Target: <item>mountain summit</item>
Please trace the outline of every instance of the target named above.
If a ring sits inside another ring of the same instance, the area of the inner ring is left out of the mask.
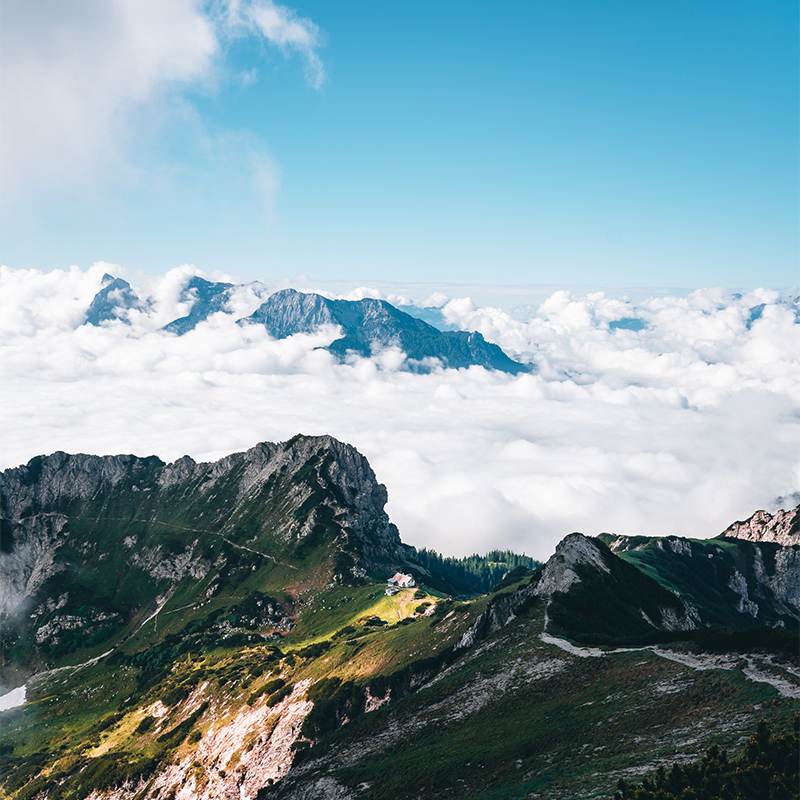
[[[187,456],[167,465],[156,457],[71,455],[60,452],[32,459],[27,465],[0,473],[0,624],[13,635],[19,665],[33,665],[62,656],[90,641],[113,644],[132,635],[176,593],[188,604],[200,609],[213,597],[215,605],[228,608],[239,601],[243,586],[292,595],[329,585],[359,584],[368,572],[388,572],[403,567],[412,549],[402,544],[397,530],[383,509],[388,496],[364,457],[351,446],[329,437],[295,437],[284,444],[262,443],[213,463],[198,463]]]
[[[384,348],[396,346],[405,353],[409,370],[426,373],[436,366],[460,368],[476,365],[513,374],[529,371],[529,367],[510,359],[498,345],[487,342],[479,332],[441,331],[429,324],[400,310],[383,300],[368,298],[355,301],[329,299],[317,294],[298,292],[292,288],[273,293],[253,314],[241,322],[263,324],[272,336],[280,339],[299,333],[310,333],[324,325],[340,326],[343,334],[327,348],[342,361],[351,352],[366,357]]]
[[[103,277],[101,290],[96,294],[86,312],[85,324],[99,327],[102,323],[118,320],[130,325],[129,314],[130,310],[142,310],[146,307],[140,300],[128,282],[107,273]]]

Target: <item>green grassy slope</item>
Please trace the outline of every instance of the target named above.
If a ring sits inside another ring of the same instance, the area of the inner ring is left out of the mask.
[[[110,656],[82,667],[61,669],[39,676],[29,689],[28,704],[0,715],[0,780],[4,781],[1,797],[32,797],[45,786],[52,788],[50,797],[84,797],[89,790],[110,788],[133,776],[119,765],[151,774],[194,747],[212,720],[232,719],[252,706],[278,704],[297,683],[346,687],[357,700],[346,708],[350,715],[363,713],[364,691],[369,687],[377,694],[407,692],[414,677],[429,676],[432,663],[443,657],[485,606],[487,598],[465,604],[438,600],[441,607],[428,617],[415,613],[422,601],[409,589],[387,598],[382,586],[336,587],[318,593],[309,604],[303,622],[277,644],[238,634],[222,638],[206,620],[189,620],[177,634],[162,632],[159,641],[145,648],[140,634]],[[306,731],[311,741],[339,725],[344,697],[332,690],[326,698],[317,693],[317,720],[311,720]],[[158,700],[168,709],[166,719],[155,722],[148,712]],[[203,705],[199,713],[191,696],[202,686]]]
[[[544,623],[542,606],[529,610],[477,649],[458,659],[443,677],[400,702],[354,720],[308,754],[283,783],[263,791],[259,797],[290,800],[332,781],[348,796],[378,800],[445,797],[503,800],[528,797],[555,798],[610,797],[621,777],[628,781],[650,766],[694,759],[713,743],[736,750],[742,746],[748,732],[762,716],[782,730],[790,724],[797,701],[780,695],[770,684],[752,682],[731,662],[718,669],[696,669],[681,665],[649,648],[578,658],[536,638]]]
[[[756,543],[738,539],[719,538],[704,540],[688,539],[635,537],[627,541],[627,549],[618,550],[617,555],[700,609],[704,624],[743,628],[754,625],[753,614],[739,610],[741,595],[735,588],[738,574],[746,583],[750,600],[757,606],[757,620],[761,625],[782,624],[796,630],[796,620],[776,601],[771,592],[757,577],[760,570],[769,575],[774,574],[776,553],[782,548],[778,544],[767,542]],[[598,539],[611,545],[617,537],[603,533]]]

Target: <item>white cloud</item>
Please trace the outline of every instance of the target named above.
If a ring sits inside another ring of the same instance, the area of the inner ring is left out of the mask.
[[[239,0],[229,0],[223,10],[223,15],[231,30],[235,32],[245,30],[251,33],[260,33],[271,43],[279,47],[285,52],[297,51],[305,60],[307,81],[315,88],[320,88],[325,80],[325,70],[317,51],[321,44],[321,36],[319,28],[309,19],[297,16],[294,12],[269,0],[252,0],[246,3]]]
[[[3,22],[0,32],[3,118],[2,163],[5,192],[12,193],[28,181],[41,182],[72,179],[94,165],[114,159],[119,153],[118,137],[125,138],[131,110],[149,101],[168,84],[194,82],[207,75],[219,45],[211,23],[194,0],[128,2],[97,0],[69,3],[52,0],[36,3],[12,0],[3,4]]]
[[[133,314],[132,325],[82,326],[83,315],[106,270],[125,276],[119,269],[100,264],[89,270],[46,273],[0,270],[0,364],[3,376],[0,424],[3,469],[53,450],[155,454],[170,460],[186,453],[209,460],[264,440],[285,440],[296,433],[331,434],[360,448],[390,492],[389,512],[407,542],[459,554],[507,546],[544,558],[570,530],[709,536],[800,487],[800,335],[794,308],[775,294],[756,293],[740,298],[713,289],[681,297],[649,297],[634,303],[596,293],[579,297],[557,291],[526,320],[458,298],[443,306],[451,322],[474,329],[540,366],[540,372],[513,377],[476,368],[416,375],[401,370],[403,355],[393,350],[338,365],[323,348],[337,335],[334,328],[275,342],[258,326],[237,326],[234,319],[249,314],[276,285],[255,284],[237,289],[234,315],[217,315],[182,338],[159,333],[158,328],[187,310],[177,302],[182,284],[195,270],[187,265],[146,283],[129,278],[141,296],[152,297],[150,312]],[[609,328],[608,322],[627,317],[646,320],[642,331]],[[762,316],[747,328],[751,307],[764,302]],[[382,296],[379,291],[361,287],[355,296]]]
[[[209,7],[198,0],[81,0],[77,2],[4,0],[0,33],[2,129],[0,148],[4,205],[44,187],[73,187],[75,182],[90,185],[109,170],[126,181],[134,181],[137,169],[131,151],[157,136],[166,120],[191,127],[198,122],[181,98],[183,89],[204,85],[225,75],[224,49],[233,36],[259,36],[285,53],[299,51],[305,62],[309,82],[317,88],[324,79],[324,69],[317,53],[321,37],[316,25],[281,6],[261,0],[223,2]],[[246,80],[253,80],[256,74],[248,71]]]

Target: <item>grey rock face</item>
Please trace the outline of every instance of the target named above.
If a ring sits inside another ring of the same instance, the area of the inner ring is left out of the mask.
[[[788,511],[780,510],[773,514],[760,510],[756,512],[747,520],[735,522],[724,531],[722,537],[737,538],[755,542],[774,542],[783,546],[800,545],[800,506]]]
[[[673,553],[691,558],[693,554],[691,545],[687,540],[672,536],[658,541],[658,546],[662,549],[668,550]]]
[[[555,553],[548,561],[534,591],[536,595],[549,597],[556,592],[566,592],[574,584],[581,580],[575,569],[579,564],[591,566],[604,573],[610,574],[610,570],[604,559],[602,554],[598,547],[582,534],[578,533],[572,533],[566,537],[557,545]]]
[[[287,486],[280,500],[287,504],[278,533],[286,542],[310,535],[322,512],[313,506],[303,521],[291,512],[313,497],[315,489],[303,481],[290,480],[305,467],[320,496],[319,503],[336,516],[347,546],[361,568],[404,564],[411,550],[401,543],[399,534],[384,510],[387,499],[386,487],[378,483],[366,459],[354,448],[329,437],[297,437],[285,445],[262,443],[243,453],[233,454],[213,463],[197,463],[187,456],[167,465],[154,457],[70,455],[60,452],[32,459],[27,465],[0,473],[0,518],[3,534],[0,555],[0,613],[10,613],[26,600],[33,601],[43,584],[66,566],[58,551],[66,544],[83,559],[109,558],[102,542],[80,541],[70,533],[69,519],[93,519],[92,515],[108,514],[107,507],[117,496],[126,498],[125,514],[147,518],[163,516],[171,504],[209,502],[223,491],[227,499],[215,510],[203,513],[208,517],[234,518],[280,476]],[[200,580],[210,569],[191,548],[167,553],[159,543],[141,546],[136,535],[126,535],[119,548],[131,566],[141,567],[156,582],[178,583],[186,574]],[[312,475],[310,466],[318,461]]]
[[[738,595],[739,599],[737,605],[737,609],[740,613],[744,613],[756,618],[759,612],[758,604],[750,600],[747,582],[743,574],[736,570],[734,570],[728,582],[728,587]]]
[[[299,333],[310,333],[325,325],[335,325],[341,328],[343,335],[327,348],[343,361],[349,352],[367,357],[379,350],[392,346],[398,347],[408,356],[407,367],[416,372],[428,372],[435,366],[462,368],[476,365],[513,374],[530,371],[530,367],[512,360],[496,345],[485,341],[480,333],[457,331],[441,331],[420,319],[409,315],[384,301],[368,298],[357,301],[331,300],[319,295],[302,293],[289,289],[272,294],[244,323],[264,325],[274,338],[283,338]]]
[[[58,514],[47,514],[21,520],[15,529],[13,541],[9,538],[7,552],[0,553],[0,615],[9,613],[20,606],[29,598],[33,598],[47,579],[63,569],[56,559],[56,554],[65,537],[66,516]]]
[[[473,624],[462,636],[454,648],[456,650],[467,649],[482,641],[515,619],[517,610],[532,596],[529,587],[524,587],[492,604],[480,615]]]
[[[263,324],[273,337],[280,339],[299,333],[310,333],[325,325],[341,325],[346,328],[352,328],[358,325],[359,320],[354,310],[353,304],[339,305],[319,295],[302,293],[291,289],[274,292],[245,322]]]
[[[200,323],[216,312],[225,311],[233,284],[218,282],[211,282],[196,276],[191,278],[182,291],[180,297],[181,302],[192,302],[191,309],[187,315],[168,324],[162,329],[178,335],[182,335],[192,330]]]
[[[146,307],[140,300],[127,281],[106,274],[103,278],[103,287],[95,296],[86,312],[86,324],[97,326],[104,322],[120,320],[129,325],[128,312],[133,309],[142,309]]]
[[[88,499],[98,491],[101,486],[113,487],[128,474],[131,467],[138,459],[134,456],[95,456],[82,454],[70,455],[59,451],[49,456],[36,456],[27,465],[0,472],[0,512],[5,519],[17,520],[29,509],[49,509],[63,500]]]
[[[769,569],[765,563],[764,553],[760,549],[756,548],[753,562],[753,567],[760,596],[771,594],[773,600],[777,605],[779,610],[800,620],[800,546],[794,545],[779,549],[773,554],[774,562]],[[765,593],[761,587],[765,587],[769,591]]]

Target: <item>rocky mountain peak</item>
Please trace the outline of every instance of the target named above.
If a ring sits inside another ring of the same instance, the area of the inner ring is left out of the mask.
[[[103,277],[101,290],[96,294],[87,310],[85,323],[94,326],[98,326],[105,322],[120,320],[129,324],[128,312],[133,309],[141,309],[145,307],[129,283],[106,273]]]
[[[225,282],[210,282],[198,276],[193,276],[183,289],[180,296],[180,301],[191,303],[190,311],[186,316],[179,318],[164,326],[163,330],[182,335],[194,329],[198,323],[206,319],[214,313],[225,310],[233,285]]]
[[[744,521],[737,521],[727,528],[721,535],[722,537],[743,539],[753,542],[772,542],[785,546],[800,545],[800,506],[790,510],[780,510],[772,514],[763,510],[756,511],[751,517]]]
[[[436,367],[464,368],[477,365],[514,374],[532,369],[509,358],[498,345],[487,342],[480,333],[459,331],[442,331],[380,299],[366,298],[359,300],[334,300],[312,293],[299,292],[293,289],[286,289],[272,294],[243,324],[263,324],[274,338],[283,338],[299,333],[310,333],[325,325],[338,325],[342,335],[327,348],[338,358],[344,361],[350,352],[368,357],[381,348],[398,347],[407,355],[407,368],[419,372],[427,372]]]
[[[71,646],[71,630],[86,630],[99,639],[121,635],[139,620],[152,617],[180,585],[190,604],[200,609],[211,597],[240,597],[239,583],[247,577],[260,591],[283,592],[289,586],[320,588],[330,583],[358,583],[367,572],[384,572],[403,567],[412,549],[404,545],[385,511],[387,490],[376,478],[366,459],[353,447],[328,436],[297,436],[285,443],[264,443],[206,464],[185,456],[167,465],[157,457],[72,455],[60,452],[32,459],[27,465],[0,472],[0,625],[14,626],[25,639],[56,654]]]
[[[599,547],[586,536],[576,532],[565,537],[557,546],[554,554],[547,562],[533,593],[542,596],[549,596],[556,592],[566,592],[573,584],[578,583],[581,579],[576,570],[579,565],[592,567],[603,573],[609,574],[610,570]]]

